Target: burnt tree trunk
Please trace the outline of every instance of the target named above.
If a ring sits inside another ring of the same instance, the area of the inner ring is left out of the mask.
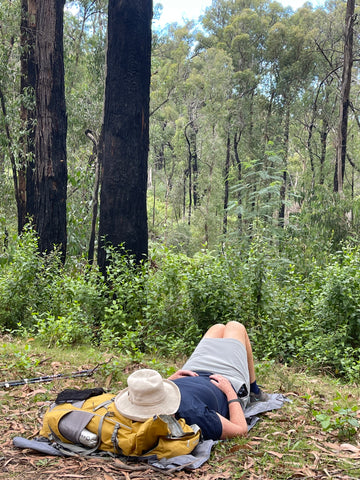
[[[96,232],[96,227],[98,212],[98,205],[99,189],[101,181],[100,178],[100,165],[98,155],[98,141],[97,137],[95,133],[88,129],[85,131],[85,135],[92,141],[93,145],[92,159],[94,163],[94,171],[95,175],[93,191],[92,196],[92,216],[91,229],[88,252],[88,261],[90,265],[93,265],[94,257],[94,251]]]
[[[344,59],[341,84],[340,113],[339,111],[340,122],[339,120],[337,147],[336,164],[336,168],[334,178],[334,191],[343,194],[343,184],[345,169],[347,142],[347,137],[348,117],[350,102],[350,97],[351,77],[353,61],[353,48],[354,26],[355,17],[354,13],[355,7],[355,0],[348,0],[347,5],[345,23]]]
[[[60,248],[63,261],[65,261],[67,241],[66,218],[67,176],[66,141],[67,125],[64,82],[63,32],[64,0],[42,0],[37,2],[36,23],[36,46],[35,50],[36,66],[36,115],[37,121],[35,137],[35,211],[34,216],[35,224],[39,237],[39,248],[42,253],[53,251],[55,245]]]
[[[98,259],[99,268],[105,275],[107,261],[105,248],[107,244],[117,247],[121,245],[139,261],[148,255],[148,233],[146,204],[148,151],[149,145],[149,102],[150,88],[151,40],[152,0],[109,0],[108,9],[108,39],[104,115],[100,145],[101,164],[103,169],[100,202],[99,244]]]
[[[197,146],[196,142],[197,138],[197,129],[194,124],[193,119],[185,126],[184,133],[188,148],[188,167],[189,189],[188,221],[189,226],[191,224],[192,208],[196,209],[199,203],[198,192],[198,165]]]
[[[239,185],[242,180],[242,165],[241,160],[239,155],[238,146],[239,145],[242,133],[242,130],[240,130],[234,134],[233,143],[233,147],[234,153],[235,163],[237,170],[237,178]],[[242,194],[240,188],[237,194],[238,207],[239,206],[237,217],[238,215],[238,229],[240,236],[242,232],[242,215],[241,211],[242,201]]]
[[[35,109],[27,106],[33,102],[29,102],[28,97],[32,97],[35,93],[36,74],[35,73],[35,50],[36,28],[36,7],[35,0],[21,0],[21,74],[20,89],[23,99],[20,112],[22,123],[22,127],[25,133],[22,139],[22,153],[18,175],[19,200],[18,211],[18,233],[21,233],[28,218],[34,216],[34,166],[35,144]]]
[[[228,216],[229,190],[229,183],[230,163],[230,159],[231,155],[230,154],[231,143],[230,139],[230,135],[228,132],[227,140],[226,157],[224,169],[224,201],[223,224],[223,234],[225,235],[227,234]]]
[[[284,167],[282,177],[282,184],[280,188],[280,200],[281,202],[278,216],[279,218],[279,226],[284,228],[285,224],[285,205],[287,190],[287,182],[288,184],[287,175],[287,169],[289,149],[289,140],[290,118],[290,102],[288,99],[285,106],[286,110],[285,115],[284,138],[284,156],[283,161]]]

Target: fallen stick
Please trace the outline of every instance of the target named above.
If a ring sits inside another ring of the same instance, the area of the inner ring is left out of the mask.
[[[57,379],[64,378],[64,379],[81,377],[92,376],[94,373],[100,366],[110,362],[111,358],[109,361],[101,364],[96,365],[94,368],[70,373],[71,374],[57,374],[38,377],[27,379],[25,378],[17,380],[7,381],[0,382],[0,388],[9,388],[18,386],[37,383],[41,383],[50,382]]]

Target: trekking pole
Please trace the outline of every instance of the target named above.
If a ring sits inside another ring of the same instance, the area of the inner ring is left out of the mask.
[[[92,376],[95,371],[102,365],[109,363],[111,359],[109,361],[96,365],[94,368],[70,373],[71,374],[57,374],[38,377],[27,379],[23,378],[23,379],[8,381],[0,382],[0,388],[9,388],[17,386],[37,383],[41,383],[50,382],[57,379],[64,378],[64,379],[81,377]]]

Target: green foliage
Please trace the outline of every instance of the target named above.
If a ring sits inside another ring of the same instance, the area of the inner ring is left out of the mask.
[[[191,351],[199,335],[199,330],[191,311],[190,299],[188,293],[189,271],[191,267],[191,259],[182,254],[176,254],[165,248],[159,248],[153,251],[147,286],[147,303],[145,311],[145,318],[148,344],[152,346],[151,350],[169,354],[175,356],[180,351],[185,354]]]
[[[296,265],[291,265],[283,273],[280,281],[276,281],[276,290],[271,289],[271,303],[263,311],[263,315],[251,331],[255,352],[271,358],[279,358],[286,362],[295,362],[305,364],[314,369],[331,370],[334,374],[347,377],[351,381],[359,381],[360,364],[359,351],[360,338],[359,333],[359,312],[360,300],[358,291],[359,273],[359,248],[344,248],[337,253],[329,256],[327,267],[314,265],[311,274],[306,277],[296,272]]]
[[[35,323],[33,331],[37,339],[47,344],[49,348],[53,346],[69,346],[82,343],[90,343],[93,337],[92,325],[87,322],[79,304],[75,301],[72,309],[67,316],[58,316],[56,317],[46,312],[42,315],[32,314],[36,323]]]
[[[50,346],[69,346],[81,343],[101,343],[111,349],[119,350],[136,361],[142,361],[144,354],[178,357],[179,353],[189,355],[208,326],[237,319],[245,324],[251,337],[255,356],[260,359],[279,360],[285,363],[305,365],[309,368],[326,371],[356,383],[360,378],[360,293],[360,248],[348,245],[334,254],[327,253],[327,265],[314,263],[310,272],[301,265],[304,256],[298,258],[298,250],[294,248],[291,260],[279,255],[277,245],[270,245],[259,227],[248,247],[240,252],[234,245],[218,252],[205,249],[191,257],[162,246],[153,247],[149,261],[139,265],[123,250],[109,249],[109,262],[106,283],[95,267],[88,271],[80,264],[63,267],[56,252],[47,257],[38,255],[36,237],[29,227],[21,237],[12,238],[8,248],[1,258],[0,271],[0,312],[1,330],[34,337]]]
[[[59,255],[55,252],[48,256],[41,256],[37,250],[37,239],[30,226],[21,237],[15,237],[3,255],[0,273],[0,327],[2,331],[12,330],[37,336],[51,345],[69,345],[83,341],[89,341],[95,337],[103,316],[104,307],[106,302],[105,287],[97,270],[90,271],[86,275],[72,272],[66,273],[62,268]]]
[[[357,243],[358,229],[358,224],[349,220],[353,209],[357,210],[357,201],[351,202],[345,199],[340,199],[338,195],[328,191],[324,186],[317,186],[314,193],[308,200],[303,203],[300,213],[290,218],[289,230],[287,233],[287,240],[291,242],[294,240],[302,243],[304,251],[309,259],[316,258],[317,263],[329,261],[327,257],[329,253],[335,253],[344,242],[352,242]]]
[[[4,251],[1,260],[0,283],[0,327],[2,330],[9,329],[15,329],[20,322],[25,325],[29,325],[29,313],[32,305],[38,301],[38,293],[41,297],[41,281],[39,282],[39,276],[40,272],[44,273],[43,279],[53,267],[53,260],[56,265],[56,260],[53,256],[47,266],[37,252],[37,241],[35,236],[29,228],[24,233],[22,237],[14,237],[9,243],[8,249]]]
[[[316,421],[320,423],[323,430],[327,432],[335,432],[340,440],[351,440],[357,433],[360,427],[360,423],[357,417],[358,406],[356,405],[350,408],[345,408],[339,405],[335,405],[332,410],[330,408],[325,412],[320,412],[314,411],[313,414]]]
[[[6,364],[6,369],[10,372],[17,370],[21,372],[29,371],[38,365],[38,361],[31,358],[31,347],[28,342],[24,347],[19,347],[18,345],[11,343],[3,343],[0,347],[0,357]]]
[[[319,320],[320,327],[326,334],[336,330],[340,325],[344,325],[345,329],[343,333],[344,337],[344,342],[348,345],[354,347],[360,344],[360,312],[359,308],[360,302],[360,256],[358,248],[345,248],[337,254],[330,257],[330,264],[326,269],[322,270],[322,287],[314,304],[314,311]]]
[[[225,322],[234,318],[237,302],[237,289],[225,258],[220,255],[213,255],[208,252],[202,252],[194,256],[191,270],[188,277],[188,285],[191,313],[201,331],[206,331],[212,324]]]
[[[104,316],[103,312],[107,303],[105,287],[98,274],[95,270],[85,275],[78,275],[62,272],[45,285],[42,291],[43,295],[42,302],[32,306],[33,326],[31,330],[33,335],[50,345],[67,346],[77,343],[90,343],[100,336],[99,328]]]
[[[136,263],[135,258],[128,254],[121,248],[117,250],[113,248],[109,247],[107,254],[109,260],[109,264],[107,268],[107,289],[106,294],[108,301],[104,308],[104,316],[102,321],[100,330],[102,343],[109,346],[118,348],[125,354],[129,355],[133,359],[140,362],[145,348],[147,333],[142,321],[143,313],[146,303],[146,293],[147,265],[144,263],[140,265]]]
[[[126,253],[124,249],[116,250],[110,246],[107,253],[107,258],[109,258],[109,265],[107,269],[107,281],[110,288],[109,295],[112,300],[111,304],[106,308],[105,317],[105,322],[107,326],[114,327],[122,333],[128,329],[135,329],[139,320],[142,318],[142,311],[146,303],[146,293],[145,288],[147,276],[147,267],[145,263],[138,265],[134,257]]]

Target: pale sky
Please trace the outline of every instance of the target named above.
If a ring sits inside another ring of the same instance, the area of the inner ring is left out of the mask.
[[[154,4],[159,3],[163,4],[163,12],[158,26],[164,26],[168,23],[176,22],[180,24],[185,20],[196,20],[200,15],[204,13],[205,8],[211,5],[212,0],[153,0]],[[282,5],[292,7],[294,11],[305,3],[306,0],[278,0]],[[310,3],[318,4],[319,0],[315,0]],[[158,22],[154,23],[157,27]]]

